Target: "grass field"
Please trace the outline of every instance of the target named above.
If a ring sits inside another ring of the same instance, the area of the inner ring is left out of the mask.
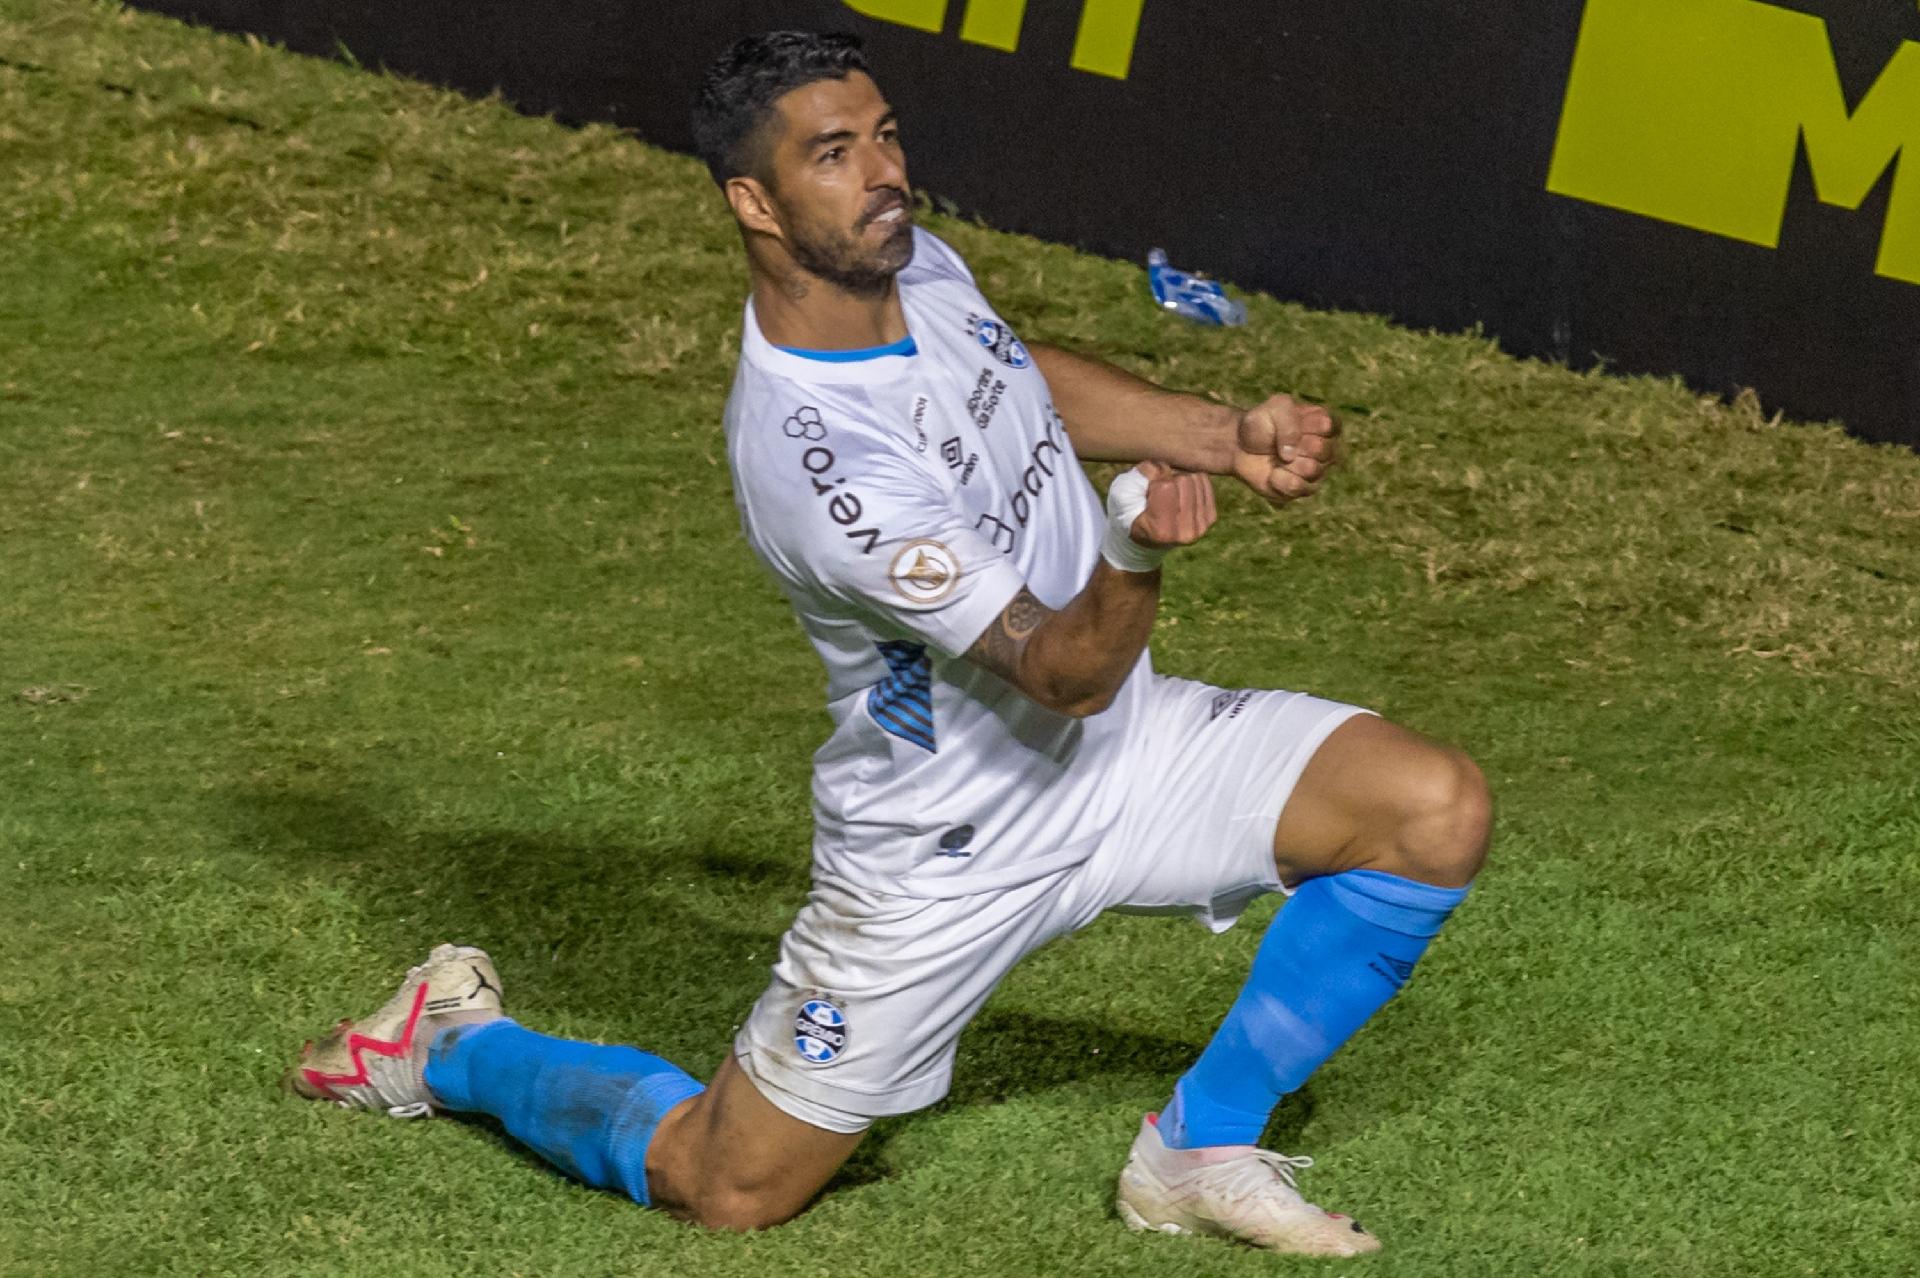
[[[1110,1185],[1140,1112],[1159,1103],[1231,998],[1271,907],[1220,940],[1172,920],[1110,919],[1019,968],[963,1042],[956,1093],[932,1112],[884,1124],[821,1204],[794,1225],[753,1237],[704,1234],[554,1176],[477,1125],[388,1123],[291,1100],[274,1083],[303,1038],[374,1001],[436,939],[488,945],[518,1015],[550,1032],[648,1045],[705,1074],[719,1061],[807,884],[807,762],[824,729],[817,662],[737,533],[719,433],[745,279],[734,239],[696,165],[598,128],[575,132],[422,87],[75,0],[0,0],[0,1122],[0,1274],[1239,1275],[1317,1269],[1203,1241],[1132,1237],[1110,1216]],[[1244,332],[1185,329],[1152,310],[1136,268],[937,218],[1023,335],[1095,351],[1160,380],[1243,400],[1290,388],[1343,409],[1352,464],[1313,507],[1275,516],[1222,487],[1223,525],[1169,574],[1160,666],[1228,685],[1289,685],[1363,703],[1471,749],[1494,781],[1501,818],[1491,867],[1411,988],[1277,1116],[1270,1142],[1321,1159],[1308,1188],[1375,1227],[1388,1251],[1351,1269],[1385,1275],[1908,1275],[1920,1270],[1920,945],[1920,458],[1648,380],[1614,380],[1506,358],[1491,343],[1255,300]]]

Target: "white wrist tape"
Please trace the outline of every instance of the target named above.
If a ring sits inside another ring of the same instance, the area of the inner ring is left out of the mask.
[[[1126,572],[1141,573],[1153,571],[1159,567],[1169,550],[1149,548],[1133,540],[1131,533],[1133,522],[1145,511],[1149,484],[1147,476],[1135,467],[1113,479],[1107,495],[1108,524],[1102,547],[1102,557],[1115,569]]]

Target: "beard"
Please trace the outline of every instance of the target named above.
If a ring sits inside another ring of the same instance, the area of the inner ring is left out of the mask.
[[[792,229],[787,246],[795,263],[810,274],[855,297],[870,298],[884,295],[897,275],[911,260],[913,253],[911,204],[904,192],[899,192],[897,201],[883,196],[855,226],[850,234],[836,230]],[[869,242],[864,233],[877,217],[898,206],[904,214],[879,243]]]

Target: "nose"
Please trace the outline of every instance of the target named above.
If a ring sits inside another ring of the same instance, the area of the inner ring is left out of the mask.
[[[867,186],[869,190],[891,187],[906,190],[908,185],[904,157],[898,147],[875,143],[870,148],[870,157],[867,167]]]

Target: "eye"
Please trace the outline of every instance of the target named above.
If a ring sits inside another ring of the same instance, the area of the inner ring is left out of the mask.
[[[828,149],[820,155],[819,162],[828,164],[837,163],[845,157],[845,148],[837,146]]]
[[[900,134],[898,127],[890,125],[880,130],[878,137],[882,143],[891,145],[898,143]]]

